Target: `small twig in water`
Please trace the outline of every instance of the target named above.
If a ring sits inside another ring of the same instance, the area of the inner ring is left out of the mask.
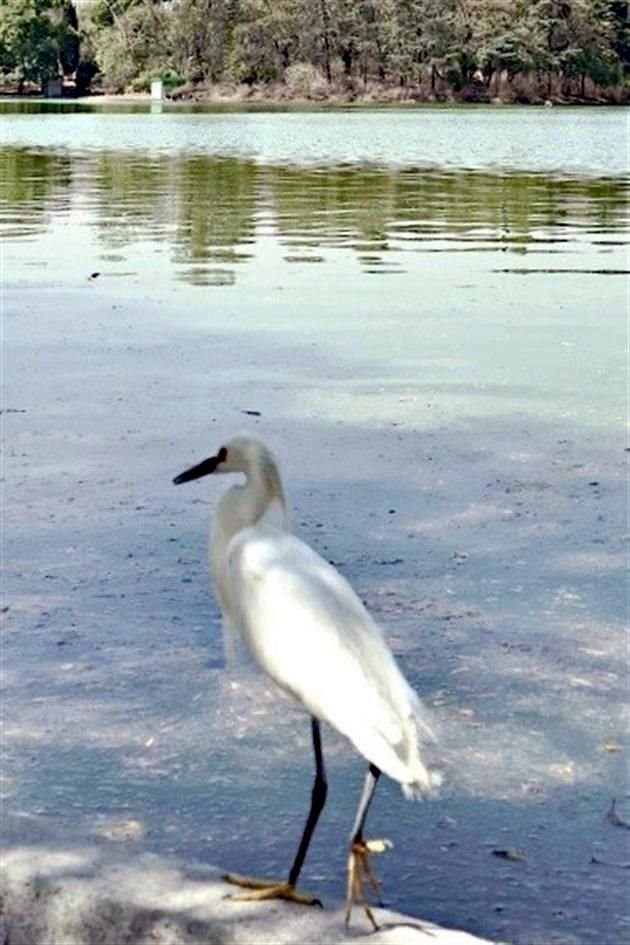
[[[592,854],[590,863],[600,865],[622,869],[630,869],[630,863],[618,863],[601,859]]]
[[[524,854],[519,850],[507,849],[493,849],[491,854],[496,857],[513,862],[523,862],[526,858]]]

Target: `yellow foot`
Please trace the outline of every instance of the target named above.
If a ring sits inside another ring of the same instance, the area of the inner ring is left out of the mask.
[[[229,883],[250,890],[246,893],[229,895],[225,898],[241,901],[259,901],[275,899],[282,899],[303,905],[323,907],[319,899],[297,891],[294,886],[286,882],[261,880],[232,873],[226,874],[221,877]]]
[[[365,894],[365,882],[368,882],[378,900],[380,900],[380,884],[375,874],[370,861],[370,854],[381,854],[392,847],[392,842],[386,839],[379,840],[359,841],[352,844],[348,860],[348,874],[345,921],[347,927],[349,923],[352,909],[355,903],[362,906],[375,931],[379,929]]]

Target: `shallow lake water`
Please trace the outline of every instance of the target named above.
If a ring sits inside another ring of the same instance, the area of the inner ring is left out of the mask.
[[[307,720],[259,681],[231,677],[223,665],[218,617],[205,572],[206,522],[221,484],[171,488],[170,478],[242,427],[268,437],[284,461],[295,530],[342,569],[383,624],[405,671],[437,716],[446,788],[438,802],[408,805],[392,782],[380,785],[371,816],[373,836],[391,836],[395,849],[378,863],[388,906],[514,943],[615,944],[628,934],[628,830],[605,819],[613,796],[629,821],[625,561],[628,190],[627,114],[620,109],[403,109],[259,112],[50,106],[0,108],[0,223],[3,235],[4,636],[4,805],[11,814],[42,818],[97,839],[271,875],[289,867],[310,791],[311,763]],[[340,739],[326,731],[330,798],[304,869],[304,886],[331,900],[342,896],[346,838],[362,776],[362,764]]]

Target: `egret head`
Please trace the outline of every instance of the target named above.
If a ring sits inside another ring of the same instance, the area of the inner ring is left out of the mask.
[[[280,498],[283,497],[277,463],[271,451],[261,440],[249,435],[240,435],[232,438],[219,448],[217,453],[183,472],[174,478],[174,484],[181,484],[210,474],[243,473],[248,477],[258,474],[262,479],[266,480],[272,492]]]

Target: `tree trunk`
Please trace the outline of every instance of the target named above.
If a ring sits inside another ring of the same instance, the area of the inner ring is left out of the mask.
[[[274,39],[274,46],[283,70],[287,69],[291,63],[289,43],[280,43]]]
[[[320,0],[320,6],[322,18],[323,30],[324,58],[324,65],[327,82],[330,85],[332,81],[331,66],[331,57],[328,10],[326,0]]]

